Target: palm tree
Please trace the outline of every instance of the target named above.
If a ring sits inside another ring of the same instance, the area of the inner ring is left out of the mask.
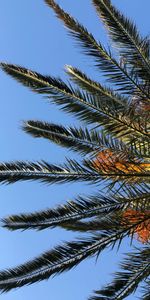
[[[127,254],[121,265],[121,270],[115,274],[114,279],[109,285],[95,292],[89,300],[110,299],[124,299],[134,291],[141,282],[145,282],[142,296],[143,300],[149,299],[150,268],[150,207],[149,203],[150,197],[149,189],[150,173],[149,148],[150,138],[149,124],[150,96],[149,82],[150,78],[149,39],[141,37],[135,25],[118,11],[112,4],[110,0],[91,0],[97,12],[107,29],[110,37],[117,49],[117,53],[113,53],[102,46],[86,28],[68,14],[53,0],[45,0],[48,6],[54,10],[58,18],[62,20],[72,36],[79,42],[85,53],[93,58],[97,67],[108,79],[110,87],[104,85],[91,79],[79,69],[71,66],[66,66],[66,71],[70,78],[69,85],[59,78],[43,75],[16,65],[1,63],[1,68],[8,74],[35,92],[46,95],[50,100],[59,105],[63,110],[76,116],[89,126],[78,128],[30,120],[23,124],[23,130],[35,137],[45,138],[81,154],[82,164],[75,160],[68,159],[66,163],[59,165],[53,165],[44,161],[35,163],[18,161],[13,163],[0,163],[0,183],[12,183],[22,180],[36,180],[48,183],[60,183],[78,181],[85,181],[105,187],[104,193],[96,193],[87,197],[81,197],[56,208],[29,214],[13,215],[3,219],[3,226],[11,230],[26,229],[36,229],[41,230],[57,226],[69,230],[87,233],[86,237],[79,240],[62,244],[34,259],[15,268],[0,272],[0,291],[6,291],[42,280],[70,269],[88,257],[93,256],[99,256],[102,251],[109,247],[119,246],[124,238],[128,236],[138,239],[141,243],[141,247]]]

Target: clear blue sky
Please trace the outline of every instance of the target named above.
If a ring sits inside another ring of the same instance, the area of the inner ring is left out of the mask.
[[[76,47],[74,42],[67,34],[61,23],[57,20],[52,11],[45,5],[43,0],[0,0],[0,60],[22,65],[43,73],[54,75],[59,75],[64,79],[64,65],[69,64],[79,67],[95,78],[99,79],[101,75],[92,68],[92,62],[89,58],[82,55],[79,47]],[[72,153],[42,139],[34,139],[21,131],[21,120],[34,119],[43,120],[63,124],[80,124],[76,120],[59,111],[57,107],[51,105],[39,95],[35,95],[1,72],[0,77],[1,110],[0,123],[0,137],[1,141],[0,156],[0,161],[25,160],[38,160],[42,159],[56,163],[63,162],[66,156],[72,157]],[[120,256],[118,253],[110,251],[103,253],[96,264],[94,259],[90,259],[82,263],[75,269],[49,280],[27,287],[16,290],[10,293],[1,295],[1,300],[42,300],[61,300],[85,300],[91,292],[111,280],[109,274],[117,268],[116,262]],[[46,186],[38,183],[24,182],[9,186],[3,185],[0,188],[0,218],[13,213],[36,211],[47,208],[74,198],[78,193],[85,194],[94,192],[95,187],[89,187],[84,184],[73,184]],[[40,232],[31,231],[21,232],[9,232],[0,228],[0,269],[14,266],[36,256],[62,241],[71,239],[80,235],[67,233],[62,230],[48,230]],[[91,5],[89,0],[57,0],[63,7],[76,17],[94,33],[96,37],[105,43],[109,43],[104,36],[104,31]],[[149,35],[149,22],[150,0],[114,0],[113,2],[137,23],[142,34]],[[122,245],[121,251],[125,252],[127,248],[127,240]],[[127,298],[131,300],[136,298],[132,297]]]

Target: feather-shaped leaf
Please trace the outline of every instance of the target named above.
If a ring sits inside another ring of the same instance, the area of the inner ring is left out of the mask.
[[[70,201],[63,205],[43,211],[27,214],[13,215],[2,220],[3,226],[11,230],[20,229],[36,229],[40,230],[59,226],[67,230],[90,233],[95,233],[92,237],[72,242],[65,243],[20,266],[0,272],[0,288],[2,292],[43,280],[68,270],[75,266],[87,257],[97,255],[108,246],[114,247],[118,241],[119,247],[124,237],[131,236],[131,242],[134,235],[140,242],[148,244],[134,253],[130,253],[121,265],[121,271],[117,273],[111,284],[96,293],[90,300],[106,299],[121,300],[135,291],[140,282],[146,280],[149,285],[150,267],[150,251],[149,247],[150,233],[150,198],[149,187],[150,179],[149,142],[150,136],[149,116],[150,106],[148,102],[150,97],[150,90],[149,86],[150,78],[149,43],[148,39],[142,39],[134,24],[113,7],[110,0],[92,0],[95,6],[107,27],[111,37],[119,48],[120,54],[119,60],[103,47],[86,28],[68,14],[53,0],[45,0],[49,7],[53,8],[56,14],[63,22],[71,34],[81,45],[85,53],[94,58],[96,65],[116,88],[107,88],[98,82],[91,79],[79,69],[67,66],[67,72],[72,80],[78,87],[65,83],[62,79],[42,75],[38,73],[16,65],[1,63],[1,67],[5,72],[36,93],[45,95],[67,112],[75,115],[81,120],[89,124],[96,123],[95,128],[84,128],[68,127],[36,121],[29,121],[24,124],[23,129],[35,137],[44,137],[59,144],[88,155],[88,159],[84,158],[82,162],[71,160],[62,165],[54,165],[44,162],[24,162],[4,163],[0,164],[0,183],[11,183],[23,180],[39,180],[46,183],[59,183],[85,181],[93,183],[102,183],[110,194],[104,197],[101,193],[87,197],[79,197],[74,201]],[[149,287],[146,287],[142,300],[149,300]]]
[[[19,66],[7,64],[1,64],[4,71],[20,82],[24,85],[28,87],[33,91],[39,93],[46,94],[52,97],[54,102],[62,106],[65,111],[71,112],[77,115],[80,119],[88,122],[89,123],[98,122],[100,118],[100,112],[97,106],[96,101],[100,102],[100,98],[99,101],[97,96],[95,102],[95,106],[93,106],[94,102],[92,100],[92,96],[85,93],[82,93],[78,90],[73,89],[73,87],[69,86],[61,80],[56,78],[53,78],[49,76],[44,76],[38,73]]]
[[[131,114],[129,118],[126,108],[118,112],[118,110],[114,108],[114,103],[112,102],[107,103],[107,100],[101,99],[100,95],[94,95],[90,93],[82,92],[70,86],[70,87],[60,79],[59,80],[51,77],[46,77],[40,74],[24,68],[18,66],[3,64],[3,68],[6,72],[26,86],[30,88],[34,91],[40,93],[44,93],[50,95],[49,97],[53,98],[53,102],[57,104],[62,106],[65,111],[76,114],[78,118],[89,123],[95,122],[105,127],[106,132],[110,132],[117,137],[126,136],[127,138],[143,136],[147,139],[150,139],[148,124],[145,119],[138,118],[133,115],[131,120]]]
[[[133,292],[135,291],[141,281],[146,279],[150,274],[150,251],[148,246],[143,249],[129,254],[128,254],[126,258],[121,264],[122,271],[116,273],[116,277],[112,284],[108,285],[106,288],[99,291],[96,291],[97,296],[90,297],[89,300],[106,300],[110,299],[114,300],[120,300],[124,299]]]
[[[65,127],[61,125],[58,125],[44,122],[29,120],[31,121],[24,122],[23,129],[26,132],[30,134],[34,137],[42,137],[50,140],[62,146],[67,147],[72,150],[81,152],[83,154],[92,152],[102,148],[106,146],[106,142],[105,142],[103,137],[96,131],[90,131],[86,128],[84,129],[80,127],[81,128],[71,127]]]
[[[102,214],[106,211],[107,213],[112,210],[118,206],[123,206],[123,202],[122,204],[118,202],[111,199],[105,197],[98,193],[97,195],[89,197],[78,197],[76,201],[70,201],[63,205],[58,206],[54,209],[49,209],[44,211],[36,212],[38,213],[26,214],[14,215],[4,219],[3,220],[4,227],[6,227],[13,230],[18,229],[27,229],[31,228],[40,229],[44,229],[48,227],[54,227],[66,223],[64,222],[77,221],[75,220],[91,217],[98,214]]]
[[[94,255],[98,252],[99,253],[108,246],[115,242],[119,238],[119,234],[111,231],[110,232],[97,235],[85,240],[73,242],[69,242],[63,245],[57,247],[32,260],[13,269],[9,269],[0,272],[0,289],[2,292],[6,292],[14,288],[19,287],[37,282],[48,278],[53,275],[59,274],[70,269],[80,263],[84,259]],[[125,233],[121,231],[120,236]]]
[[[75,151],[78,151],[84,154],[87,153],[91,153],[94,155],[98,154],[102,150],[106,149],[112,151],[117,157],[122,158],[136,158],[141,156],[138,150],[134,147],[132,142],[132,148],[128,147],[122,142],[107,135],[103,131],[99,132],[98,130],[88,130],[88,128],[82,129],[84,128],[69,127],[65,127],[61,125],[54,124],[38,121],[28,120],[30,121],[24,122],[23,127],[22,127],[24,131],[30,134],[34,137],[42,137],[50,140],[62,146],[67,147]]]
[[[126,17],[122,14],[112,5],[110,0],[93,0],[93,4],[94,4],[109,33],[112,39],[115,43],[121,54],[123,56],[127,63],[133,65],[134,69],[137,73],[142,79],[146,80],[146,82],[150,80],[150,61],[149,50],[150,44],[148,39],[143,40],[140,35],[134,23],[133,23]]]
[[[69,30],[72,36],[80,43],[83,48],[85,53],[91,56],[95,59],[97,65],[109,78],[109,80],[119,86],[119,89],[126,93],[128,92],[133,93],[134,89],[139,89],[143,95],[144,91],[140,86],[134,76],[132,76],[132,72],[128,73],[125,67],[121,66],[109,51],[109,53],[101,44],[101,43],[96,41],[92,34],[77,21],[73,18],[67,13],[53,0],[45,0],[46,4],[52,8],[55,12],[58,18],[63,21],[65,25]]]
[[[147,211],[150,207],[149,200],[150,200],[150,196],[147,192],[140,195],[128,198],[124,197],[120,198],[114,197],[105,197],[100,193],[93,196],[83,197],[79,197],[74,201],[70,201],[63,205],[59,206],[54,209],[48,209],[43,211],[27,214],[13,215],[2,220],[3,226],[11,230],[22,229],[37,229],[41,230],[50,227],[60,226],[68,228],[69,227],[64,225],[71,222],[70,227],[71,229],[75,221],[96,216],[99,218],[103,218],[107,216],[111,213],[129,208],[141,210],[146,209]],[[93,225],[93,231],[95,228]]]
[[[90,181],[94,183],[104,181],[115,181],[113,182],[121,181],[125,183],[139,183],[144,180],[148,183],[150,179],[149,164],[145,164],[144,167],[139,165],[134,164],[125,166],[126,165],[122,165],[122,167],[114,166],[113,165],[109,172],[108,168],[103,165],[97,169],[91,161],[84,161],[85,166],[82,165],[74,160],[69,160],[66,164],[58,166],[59,165],[53,165],[43,161],[43,162],[34,163],[32,162],[24,162],[2,163],[0,166],[0,183],[13,183],[18,181],[35,180],[51,184],[54,183],[62,183],[74,181]]]
[[[54,165],[44,162],[39,162],[35,163],[31,162],[22,162],[4,163],[0,165],[0,182],[5,183],[13,183],[22,180],[26,181],[27,180],[37,180],[43,182],[50,183],[61,183],[73,181],[91,180],[98,180],[99,176],[96,172],[91,172],[80,164],[74,161],[69,161],[63,166]]]

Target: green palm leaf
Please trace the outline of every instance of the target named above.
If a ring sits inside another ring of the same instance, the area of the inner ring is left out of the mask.
[[[31,121],[24,122],[23,129],[26,132],[30,134],[34,137],[40,138],[42,137],[52,141],[53,142],[57,143],[59,145],[66,147],[75,151],[79,151],[83,154],[87,153],[91,153],[92,151],[100,149],[103,145],[100,140],[100,137],[97,131],[93,132],[87,131],[89,130],[85,128],[85,130],[81,128],[71,127],[66,127],[50,123],[35,121],[29,120]]]
[[[120,300],[124,299],[133,292],[137,289],[139,283],[147,278],[150,274],[150,263],[149,259],[150,253],[149,247],[148,246],[143,249],[132,253],[127,255],[126,259],[121,263],[122,272],[118,272],[114,281],[112,284],[107,286],[106,288],[99,291],[96,291],[97,296],[94,296],[88,299],[92,300],[105,300],[109,298],[110,300],[113,299]]]
[[[133,23],[123,15],[112,5],[110,0],[93,0],[93,4],[94,4],[100,16],[107,28],[112,39],[115,43],[121,54],[129,64],[133,65],[138,75],[147,82],[150,80],[150,67],[149,44],[149,40],[147,39],[143,40],[140,35],[134,23]]]
[[[150,205],[149,204],[150,197],[149,193],[141,193],[140,196],[128,197],[118,197],[120,198],[114,197],[106,197],[99,193],[93,196],[83,197],[79,197],[74,201],[70,201],[63,205],[58,206],[54,209],[48,209],[43,211],[27,214],[13,215],[2,220],[3,222],[3,226],[11,230],[22,229],[37,229],[42,230],[46,228],[58,226],[64,226],[65,228],[66,223],[73,223],[78,220],[85,219],[90,217],[97,216],[101,218],[106,216],[110,213],[122,210],[128,208],[128,207],[136,209],[149,209]]]
[[[74,161],[68,160],[68,165],[67,162],[64,166],[60,165],[60,166],[50,164],[46,162],[36,162],[38,163],[30,162],[22,162],[4,163],[0,165],[0,182],[5,183],[12,183],[23,180],[25,181],[28,180],[36,180],[47,183],[51,184],[52,183],[61,183],[73,181],[92,180],[92,181],[99,180],[99,174],[92,172],[83,166],[82,166],[78,163]]]
[[[100,234],[95,235],[90,238],[75,242],[69,242],[61,246],[58,246],[52,250],[49,251],[31,261],[30,261],[15,268],[0,272],[0,291],[4,292],[8,291],[14,288],[19,287],[49,278],[51,275],[58,274],[70,269],[75,266],[84,259],[91,256],[95,255],[99,255],[102,250],[109,246],[114,246],[118,240],[123,240],[121,239],[129,234],[130,227],[135,227],[135,224],[127,228],[123,228],[116,231],[119,224],[117,220],[115,220],[115,230],[111,228],[112,222],[111,218],[107,221],[110,229],[105,230]]]
[[[137,147],[133,147],[133,141],[130,148],[122,142],[107,135],[103,132],[100,133],[98,130],[89,130],[88,128],[82,129],[84,128],[69,127],[65,127],[61,125],[54,124],[38,121],[28,120],[30,121],[24,122],[22,127],[24,131],[36,138],[45,138],[60,145],[68,148],[75,151],[79,151],[82,154],[92,154],[96,156],[100,151],[105,150],[109,150],[111,151],[121,159],[130,158],[134,159],[141,156]]]
[[[34,91],[38,93],[42,93],[50,95],[53,99],[54,103],[61,105],[64,110],[68,112],[76,114],[78,118],[89,123],[93,123],[95,122],[101,125],[105,126],[106,132],[110,132],[117,137],[122,137],[129,139],[134,137],[138,138],[142,136],[146,139],[150,139],[149,129],[149,125],[148,121],[142,118],[135,116],[129,118],[129,113],[126,108],[118,112],[118,110],[114,108],[114,101],[108,103],[103,98],[103,102],[98,95],[92,95],[88,93],[82,92],[66,85],[62,80],[53,78],[49,76],[44,76],[36,72],[17,66],[13,65],[1,64],[3,69],[10,75],[19,81],[24,85],[30,88]]]
[[[11,289],[36,282],[42,280],[49,278],[51,275],[58,274],[70,269],[75,266],[84,259],[91,256],[95,255],[99,255],[102,250],[109,246],[114,246],[118,240],[121,244],[122,239],[129,234],[130,230],[135,228],[137,225],[137,223],[129,226],[120,228],[120,224],[118,220],[112,220],[111,218],[107,218],[107,223],[106,231],[105,227],[101,234],[97,234],[89,239],[87,238],[84,240],[76,242],[69,242],[64,245],[59,246],[52,250],[47,252],[31,261],[28,262],[15,268],[0,272],[0,289],[2,292],[11,290]],[[143,221],[139,221],[139,223]]]
[[[46,162],[36,162],[38,163],[20,161],[11,163],[4,163],[0,165],[0,183],[13,183],[18,181],[22,181],[31,180],[39,181],[51,184],[54,183],[62,183],[74,181],[90,181],[94,183],[104,181],[108,181],[110,180],[116,182],[120,180],[125,183],[129,184],[130,182],[135,184],[143,181],[148,182],[150,181],[150,172],[141,167],[136,171],[133,165],[133,170],[130,166],[126,166],[125,169],[121,170],[114,166],[112,168],[110,172],[107,170],[107,166],[101,166],[104,167],[100,170],[96,170],[91,161],[87,160],[84,161],[84,165],[80,164],[74,160],[68,160],[66,164],[62,165],[53,165]]]
[[[117,233],[112,233],[108,234],[103,234],[89,238],[90,239],[86,238],[85,240],[74,242],[69,242],[61,246],[58,246],[52,250],[45,253],[39,257],[36,258],[32,261],[30,261],[16,268],[7,270],[0,273],[0,291],[5,292],[17,287],[20,287],[24,285],[33,283],[42,280],[46,279],[55,274],[59,274],[70,269],[75,266],[84,259],[90,256],[95,255],[97,251],[101,251],[110,244],[115,242],[114,241],[117,237]]]
[[[109,77],[109,81],[115,83],[121,88],[118,88],[126,93],[128,92],[133,93],[134,89],[138,89],[142,94],[146,91],[140,87],[139,83],[132,74],[132,72],[128,73],[125,67],[121,66],[117,61],[112,55],[110,51],[108,52],[101,44],[101,43],[96,41],[92,34],[88,32],[86,28],[81,25],[73,18],[67,13],[53,0],[45,0],[46,4],[52,8],[55,12],[57,16],[60,20],[64,22],[65,26],[69,29],[71,35],[80,43],[83,48],[85,53],[93,57],[94,57],[97,66]],[[125,89],[123,88],[125,84]]]
[[[113,55],[110,50],[105,49],[84,26],[67,13],[53,0],[45,0],[46,4],[53,9],[57,16],[65,25],[69,29],[69,33],[79,42],[85,53],[92,57],[96,65],[108,79],[112,86],[108,87],[94,80],[77,68],[70,66],[66,66],[66,72],[73,84],[65,83],[62,79],[44,75],[17,65],[1,63],[0,67],[9,75],[34,92],[44,95],[53,103],[57,104],[66,112],[71,113],[89,126],[85,127],[67,126],[34,120],[25,121],[22,127],[24,131],[36,138],[45,138],[61,146],[82,154],[82,160],[67,159],[66,163],[55,165],[44,161],[38,162],[27,162],[19,161],[0,164],[0,183],[12,183],[29,180],[40,181],[47,184],[77,182],[86,182],[101,186],[101,192],[90,196],[79,196],[75,200],[66,202],[65,204],[32,213],[26,213],[11,215],[2,219],[2,226],[10,230],[24,229],[35,229],[40,230],[57,227],[86,234],[85,238],[57,246],[36,258],[17,267],[8,269],[0,272],[0,290],[3,292],[46,279],[53,275],[59,274],[72,268],[88,257],[97,256],[106,248],[118,244],[118,248],[125,237],[131,236],[131,243],[135,236],[146,246],[128,254],[121,264],[121,271],[117,272],[112,283],[96,292],[89,300],[109,299],[118,300],[124,299],[135,291],[141,282],[146,282],[143,292],[143,300],[149,300],[150,256],[149,246],[150,236],[149,230],[150,226],[150,195],[149,191],[150,175],[149,147],[150,143],[150,90],[149,85],[150,79],[149,40],[141,37],[135,25],[118,11],[112,4],[110,0],[92,0],[97,11],[107,28],[111,38],[119,51]],[[106,193],[102,195],[102,189]]]

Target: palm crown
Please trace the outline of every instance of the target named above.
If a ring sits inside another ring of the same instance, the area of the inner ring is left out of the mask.
[[[23,124],[23,130],[35,137],[42,137],[80,153],[82,158],[82,164],[69,158],[65,164],[53,165],[47,162],[17,162],[0,164],[0,182],[12,183],[21,180],[36,180],[48,183],[59,183],[75,181],[86,181],[105,185],[105,193],[96,193],[87,197],[80,196],[76,199],[56,208],[29,214],[13,215],[3,219],[3,226],[11,230],[24,229],[36,229],[41,230],[58,226],[70,230],[88,233],[84,239],[62,244],[34,259],[13,269],[0,272],[0,291],[8,291],[14,288],[33,283],[70,269],[86,258],[94,255],[98,255],[109,246],[113,246],[127,236],[136,237],[142,243],[140,248],[127,255],[121,265],[121,270],[117,272],[112,283],[96,292],[89,300],[108,299],[123,299],[134,291],[143,280],[146,284],[141,299],[149,299],[150,251],[149,245],[150,237],[150,211],[149,202],[150,198],[149,187],[150,174],[149,147],[150,136],[149,127],[150,96],[149,85],[150,76],[149,39],[141,37],[135,25],[125,17],[112,5],[110,0],[92,0],[93,4],[107,29],[110,37],[117,49],[117,55],[106,49],[77,21],[52,0],[44,0],[54,10],[58,18],[62,20],[73,37],[79,42],[85,53],[93,58],[96,66],[108,80],[110,84],[109,88],[100,83],[93,80],[85,74],[81,70],[71,66],[66,66],[66,71],[70,78],[69,85],[59,78],[43,75],[16,65],[1,63],[1,67],[4,71],[35,92],[46,95],[50,100],[59,105],[63,110],[76,116],[89,126],[78,128],[43,122],[30,120]]]

